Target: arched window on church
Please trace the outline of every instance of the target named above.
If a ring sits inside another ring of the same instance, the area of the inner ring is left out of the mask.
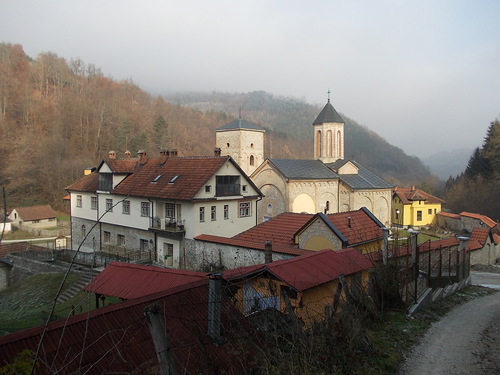
[[[337,130],[337,155],[340,159],[341,158],[343,157],[342,152],[342,137],[340,129],[338,132]]]
[[[322,146],[321,141],[322,143],[321,135],[322,135],[320,130],[319,129],[316,133],[316,151],[315,149],[316,158],[320,158],[321,156]]]
[[[87,226],[83,225],[81,227],[81,236],[84,237],[86,236],[86,227]]]
[[[252,154],[250,157],[249,164],[250,162],[250,166],[254,166],[255,164],[254,156]]]
[[[273,211],[272,204],[268,204],[267,207],[267,213],[268,215],[272,215]]]
[[[327,133],[326,148],[327,146],[326,152],[327,156],[331,157],[332,155],[332,134],[331,130],[328,130]]]

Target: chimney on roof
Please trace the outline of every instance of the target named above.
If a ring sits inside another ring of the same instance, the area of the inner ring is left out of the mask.
[[[161,164],[164,164],[168,158],[169,156],[169,151],[166,149],[161,149],[160,152],[160,160]]]
[[[147,155],[145,151],[143,150],[139,150],[137,153],[139,162],[140,164],[144,164],[147,160]]]
[[[272,241],[265,241],[265,264],[268,264],[273,262],[272,255]]]
[[[129,159],[131,156],[131,152],[128,150],[126,150],[125,153],[125,158]]]
[[[214,150],[214,157],[220,157],[221,155],[221,148],[219,147],[215,147]]]
[[[109,151],[108,155],[108,159],[116,159],[116,152],[114,151]]]
[[[349,215],[349,217],[347,217],[347,224],[349,229],[352,229],[352,219]]]
[[[222,273],[212,273],[209,277],[209,288],[208,311],[208,322],[207,333],[212,340],[216,342],[221,341],[221,301],[222,279]]]
[[[411,191],[415,191],[416,189],[414,185],[411,186]]]

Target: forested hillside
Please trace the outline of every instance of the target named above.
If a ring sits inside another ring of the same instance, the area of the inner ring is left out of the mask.
[[[475,149],[470,158],[465,172],[455,178],[450,177],[446,184],[446,193],[445,198],[448,208],[457,213],[464,211],[475,212],[484,214],[496,221],[500,221],[500,123],[498,119],[490,124],[482,147]]]
[[[275,97],[263,92],[244,94],[226,94],[214,93],[187,100],[178,97],[170,103],[160,97],[151,97],[131,81],[116,81],[103,75],[99,68],[78,59],[67,61],[50,52],[31,58],[24,53],[22,46],[3,43],[0,47],[0,155],[0,185],[6,192],[7,209],[20,205],[48,203],[59,209],[63,208],[64,187],[80,177],[85,167],[95,166],[113,149],[119,157],[128,149],[134,155],[140,148],[155,156],[162,147],[177,148],[180,156],[191,155],[211,155],[215,144],[214,129],[234,119],[242,106],[244,117],[268,129],[267,148],[272,157],[312,158],[312,122],[321,108],[310,105],[301,100]],[[431,178],[429,173],[416,158],[406,156],[401,150],[390,145],[371,131],[346,118],[346,156],[354,158],[380,173],[394,183],[420,183]],[[189,108],[188,103],[198,103]]]
[[[270,152],[273,157],[281,156],[286,147],[283,147],[283,142],[288,145],[289,154],[285,157],[302,158],[313,158],[313,133],[312,124],[323,106],[315,106],[295,98],[279,97],[260,91],[254,92],[237,94],[216,92],[208,93],[188,93],[169,95],[164,96],[171,102],[204,111],[221,111],[237,116],[240,110],[244,119],[257,123],[266,128],[271,136]],[[429,171],[417,157],[406,155],[403,150],[390,144],[368,128],[357,123],[345,115],[341,114],[346,123],[345,138],[345,157],[354,159],[380,174],[393,183],[407,185],[425,185],[435,190],[439,184],[436,177],[431,175]],[[273,147],[274,143],[281,145],[278,150]]]

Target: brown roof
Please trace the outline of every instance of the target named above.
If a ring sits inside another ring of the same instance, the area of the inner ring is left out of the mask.
[[[475,213],[465,212],[465,211],[460,213],[460,216],[463,216],[473,218],[482,221],[488,226],[491,228],[494,228],[497,224],[496,222],[487,216],[485,215]]]
[[[496,245],[500,244],[500,235],[499,235],[495,233],[492,234],[493,240],[495,244]]]
[[[42,206],[23,207],[19,207],[15,208],[20,217],[24,221],[29,221],[45,219],[58,217],[57,216],[56,212],[52,209],[50,205],[40,205]]]
[[[398,188],[394,189],[393,195],[397,195],[401,199],[404,204],[409,204],[414,201],[425,201],[429,204],[442,204],[446,202],[422,190],[418,189],[412,189],[396,187]]]

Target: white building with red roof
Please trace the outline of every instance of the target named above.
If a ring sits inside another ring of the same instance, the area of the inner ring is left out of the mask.
[[[66,188],[71,197],[72,248],[84,251],[97,251],[101,249],[118,252],[118,250],[135,251],[167,266],[189,268],[187,251],[189,241],[199,234],[215,234],[229,237],[256,225],[256,201],[263,196],[260,191],[231,157],[178,157],[176,152],[172,153],[163,151],[158,159],[148,158],[145,152],[140,152],[138,158],[118,160],[112,157],[102,162],[95,171]]]

